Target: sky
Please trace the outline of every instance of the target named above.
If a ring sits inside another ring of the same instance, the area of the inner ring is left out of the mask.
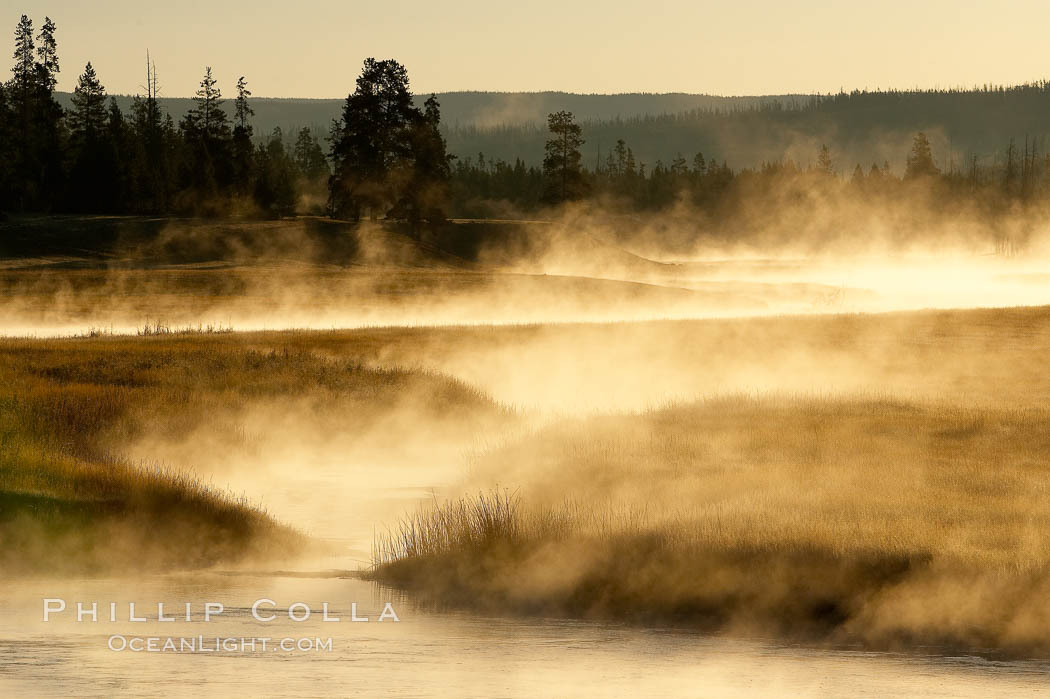
[[[765,1],[646,0],[483,2],[479,0],[388,0],[368,3],[357,0],[207,0],[149,3],[127,0],[21,0],[5,0],[0,16],[12,33],[21,13],[28,14],[38,29],[46,14],[56,22],[61,68],[59,90],[70,90],[89,59],[109,93],[134,94],[144,92],[146,49],[157,64],[161,97],[189,96],[196,90],[205,66],[211,66],[225,94],[230,94],[238,76],[245,75],[255,96],[330,98],[348,94],[365,57],[394,58],[407,66],[414,93],[463,90],[518,91],[555,90],[586,93],[679,92],[736,95],[837,92],[844,89],[964,87],[986,84],[1012,84],[1048,78],[1050,63],[1045,34],[1050,22],[1050,4],[1044,1],[888,0],[866,3],[823,0]]]

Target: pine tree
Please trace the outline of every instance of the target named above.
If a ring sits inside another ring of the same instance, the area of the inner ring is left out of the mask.
[[[0,219],[4,219],[4,211],[14,206],[13,192],[14,194],[13,173],[12,167],[14,162],[13,144],[14,140],[12,131],[14,123],[8,102],[9,89],[0,81]]]
[[[107,114],[105,89],[100,82],[90,61],[78,80],[72,96],[72,109],[67,116],[71,134],[70,143],[72,159],[67,198],[69,206],[79,212],[112,211],[117,202],[111,188],[114,184],[115,174],[112,167],[115,157],[113,145],[110,141],[109,119]]]
[[[206,67],[204,76],[194,98],[196,106],[188,112],[184,120],[185,130],[192,133],[208,142],[219,142],[229,138],[229,126],[226,113],[221,107],[224,101],[220,90],[217,86],[217,81],[213,78],[211,67]]]
[[[450,157],[447,153],[445,139],[440,130],[440,105],[434,94],[425,101],[423,113],[415,117],[411,137],[412,176],[402,198],[400,214],[414,225],[423,220],[433,223],[445,220],[444,206],[448,195],[447,188],[451,175]]]
[[[10,85],[10,108],[15,125],[12,129],[12,142],[11,151],[12,159],[10,180],[13,187],[11,194],[11,205],[23,210],[30,206],[37,185],[38,173],[34,143],[34,116],[37,93],[36,86],[36,71],[34,57],[35,47],[32,22],[26,15],[22,15],[15,31],[15,50],[13,56],[15,62],[12,71],[14,76]]]
[[[625,141],[622,139],[618,139],[612,153],[615,157],[615,167],[616,175],[621,176],[627,172],[627,149]]]
[[[817,166],[818,173],[829,176],[834,174],[834,167],[830,152],[826,144],[822,144],[818,157]]]
[[[57,53],[57,43],[55,37],[56,25],[49,17],[45,17],[45,21],[38,35],[38,44],[37,48],[38,60],[37,67],[41,76],[40,80],[42,85],[49,93],[54,91],[57,81],[57,75],[60,69]]]
[[[317,139],[308,127],[302,127],[299,132],[293,150],[293,157],[296,167],[308,181],[316,181],[331,175],[326,156]]]
[[[247,88],[246,80],[242,75],[237,81],[237,97],[235,101],[235,125],[233,131],[232,142],[233,170],[232,174],[234,189],[241,194],[250,193],[252,186],[253,162],[254,148],[252,142],[253,130],[250,119],[255,113],[249,103],[251,93]]]
[[[60,198],[63,187],[63,110],[54,98],[54,89],[57,79],[58,63],[54,24],[48,17],[34,42],[32,22],[26,15],[22,15],[16,28],[13,74],[10,97],[13,118],[16,124],[12,157],[12,200],[19,209],[51,210],[60,204]]]
[[[54,96],[59,64],[55,34],[56,24],[47,16],[37,38],[38,61],[36,66],[38,95],[36,104],[37,138],[35,145],[39,153],[40,177],[39,206],[51,210],[61,206],[61,198],[65,185],[65,173],[63,169],[65,138],[63,118],[65,112]]]
[[[298,195],[295,185],[294,164],[285,150],[282,130],[276,127],[265,144],[260,144],[255,160],[257,172],[255,176],[254,193],[255,203],[268,217],[277,218],[294,214]]]
[[[129,192],[128,173],[129,129],[128,124],[115,99],[110,97],[107,113],[105,147],[98,171],[100,177],[103,181],[102,211],[124,212]]]
[[[250,122],[250,118],[254,115],[254,111],[249,103],[249,99],[252,93],[247,89],[247,85],[244,75],[238,79],[237,86],[237,97],[235,101],[235,117],[237,122],[236,127],[241,129],[251,135],[252,128]]]
[[[940,171],[936,166],[933,159],[931,146],[928,139],[924,133],[920,132],[914,138],[912,147],[907,158],[906,165],[905,179],[913,179],[937,175]]]
[[[180,124],[187,150],[183,165],[182,181],[185,187],[195,192],[197,199],[191,204],[198,209],[207,209],[215,204],[214,198],[222,194],[233,178],[230,153],[231,133],[226,113],[221,107],[223,101],[221,93],[213,76],[211,68],[207,67],[195,97],[195,107],[187,113]]]
[[[851,177],[850,183],[855,187],[862,187],[865,182],[865,175],[863,169],[859,163],[857,163]]]
[[[32,22],[27,15],[22,15],[15,31],[15,49],[13,57],[16,62],[12,70],[15,89],[24,94],[23,100],[28,100],[27,95],[32,88],[35,72],[35,63],[34,59],[35,47],[32,28]]]
[[[545,146],[545,157],[543,163],[545,186],[544,199],[547,203],[556,204],[581,198],[585,194],[586,184],[582,173],[580,147],[585,143],[580,125],[576,124],[572,112],[561,111],[548,115],[548,128],[551,135]]]
[[[106,125],[105,91],[97,76],[92,64],[87,62],[84,73],[79,77],[71,99],[73,108],[69,115],[69,126],[76,145],[82,145],[100,137]]]
[[[365,213],[373,219],[386,215],[403,197],[403,188],[412,176],[412,130],[422,117],[413,104],[406,68],[395,61],[370,58],[365,61],[354,92],[346,98],[341,119],[333,123],[331,157],[333,168],[329,189],[329,211],[333,216],[358,220]]]
[[[670,168],[670,173],[676,177],[682,177],[689,172],[688,165],[686,159],[679,152],[672,161]]]
[[[693,162],[693,171],[694,175],[701,176],[706,172],[707,165],[704,156],[702,152],[698,152],[695,156]]]

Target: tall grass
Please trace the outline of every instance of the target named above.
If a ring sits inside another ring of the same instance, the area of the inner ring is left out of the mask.
[[[515,483],[514,496],[494,491],[431,505],[377,538],[372,577],[387,584],[414,589],[437,603],[485,608],[691,624],[704,628],[886,646],[919,642],[1047,654],[1050,650],[1050,494],[1050,412],[1039,410],[977,410],[877,399],[729,398],[631,415],[565,421],[478,458],[472,484]]]
[[[161,335],[179,335],[222,334],[233,333],[232,324],[206,324],[175,326],[159,321],[145,322],[142,327],[137,329],[137,335],[145,337]]]
[[[504,552],[519,551],[536,543],[560,537],[568,532],[572,521],[568,513],[549,508],[526,511],[522,508],[520,496],[507,490],[482,491],[473,497],[460,497],[421,508],[398,523],[395,529],[375,538],[372,552],[373,568],[389,570],[403,562],[445,558],[464,555],[486,555]]]
[[[323,356],[305,349],[272,348],[222,333],[185,333],[172,331],[146,338],[105,336],[59,340],[9,340],[0,342],[0,569],[5,572],[126,567],[190,567],[262,556],[287,556],[306,546],[305,539],[238,495],[215,489],[192,474],[192,462],[165,467],[129,460],[125,450],[142,437],[161,434],[171,443],[192,442],[205,426],[218,447],[233,450],[246,437],[236,416],[250,405],[309,399],[318,420],[344,425],[351,416],[356,428],[366,427],[369,416],[416,396],[419,410],[453,421],[460,411],[501,414],[500,409],[476,390],[445,377],[406,370],[367,368],[356,362]]]
[[[525,532],[517,507],[517,496],[496,491],[490,494],[482,493],[473,499],[460,498],[420,511],[400,523],[396,531],[376,540],[372,558],[380,564],[411,557],[418,558],[444,555],[465,550],[484,550],[500,545],[519,545]]]

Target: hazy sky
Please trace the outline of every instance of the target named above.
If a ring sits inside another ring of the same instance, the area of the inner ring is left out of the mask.
[[[205,65],[211,65],[226,95],[242,73],[256,96],[343,97],[351,89],[364,57],[395,58],[408,66],[414,92],[462,90],[613,92],[699,92],[717,94],[761,94],[885,87],[940,87],[1022,82],[1048,77],[1050,61],[1045,34],[1050,22],[1050,3],[1043,1],[887,0],[871,3],[822,0],[706,2],[699,0],[606,1],[528,0],[510,3],[474,0],[386,0],[378,3],[347,0],[181,0],[159,3],[124,0],[23,0],[20,7],[6,0],[0,17],[12,31],[23,10],[40,26],[46,13],[57,23],[61,67],[59,89],[69,90],[89,59],[110,93],[139,93],[145,81],[145,52],[148,47],[158,66],[162,97],[192,95]]]

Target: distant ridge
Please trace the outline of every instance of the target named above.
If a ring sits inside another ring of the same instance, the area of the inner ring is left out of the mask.
[[[511,163],[518,158],[535,167],[542,163],[546,114],[561,110],[572,111],[583,126],[585,163],[591,167],[603,162],[619,138],[625,140],[639,162],[651,168],[660,160],[666,166],[679,156],[690,165],[698,152],[738,169],[789,159],[803,167],[814,162],[822,144],[828,145],[837,172],[848,177],[858,163],[865,168],[886,162],[899,173],[914,134],[923,130],[929,137],[938,166],[945,170],[966,171],[975,159],[985,164],[1002,157],[1011,138],[1018,149],[1033,148],[1040,158],[1050,153],[1050,83],[1041,82],[1009,87],[992,86],[976,89],[885,91],[858,91],[828,95],[797,94],[727,97],[693,94],[579,94],[559,92],[508,93],[502,92],[439,92],[449,151],[462,160],[484,154],[486,161],[501,159]],[[341,99],[253,98],[255,133],[261,136],[280,126],[286,133],[305,126],[324,137],[341,110]],[[193,105],[190,98],[161,98],[161,107],[177,120]],[[117,96],[117,103],[125,112],[130,109],[132,97]],[[58,98],[68,106],[70,94],[61,92]],[[227,99],[224,106],[232,111],[234,101]]]
[[[444,123],[450,128],[534,125],[543,125],[549,112],[569,110],[582,120],[605,120],[674,113],[696,109],[739,109],[777,102],[806,101],[810,95],[742,96],[732,97],[679,93],[582,94],[559,92],[542,92],[524,93],[465,91],[438,93]],[[326,131],[331,121],[339,116],[344,99],[275,98],[252,97],[256,133],[267,133],[277,125],[284,129],[305,126]],[[177,120],[194,104],[191,97],[160,97],[161,108]],[[133,97],[125,95],[114,95],[118,104],[125,113],[130,109]],[[61,92],[56,95],[63,106],[70,107],[71,94]],[[233,101],[227,99],[224,106],[232,115]],[[420,104],[429,95],[421,94],[416,97]]]

